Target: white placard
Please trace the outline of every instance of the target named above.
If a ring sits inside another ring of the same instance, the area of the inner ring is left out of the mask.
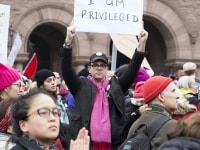
[[[110,36],[118,50],[120,52],[126,56],[131,59],[138,45],[138,41],[136,37],[137,36],[129,35],[124,35],[110,34]],[[146,58],[144,58],[144,59],[141,66],[145,67],[151,70],[152,70],[152,69]]]
[[[4,5],[0,4],[0,62],[5,63],[7,62],[7,51],[8,35],[9,24],[10,12],[10,6],[8,5]]]
[[[11,50],[8,57],[7,62],[8,65],[13,66],[15,60],[17,55],[20,50],[22,43],[22,41],[20,36],[17,32],[15,39],[15,41],[14,42]]]
[[[76,31],[85,32],[109,33],[124,34],[138,35],[139,34],[142,27],[143,21],[142,22],[143,10],[143,0],[75,0],[74,15],[74,26],[76,27]]]

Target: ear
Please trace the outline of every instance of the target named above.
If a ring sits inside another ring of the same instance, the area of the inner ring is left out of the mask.
[[[163,103],[164,101],[164,97],[160,94],[156,97],[158,97],[159,101]]]
[[[27,122],[28,121],[22,120],[19,121],[19,126],[23,133],[27,133],[29,130]]]
[[[10,87],[11,86],[7,87],[4,89],[5,93],[9,93],[8,92],[10,88]]]
[[[91,73],[91,66],[89,64],[88,69],[89,73]]]

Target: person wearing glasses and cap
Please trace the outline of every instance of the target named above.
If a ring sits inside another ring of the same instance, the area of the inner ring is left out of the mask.
[[[139,40],[139,44],[133,56],[127,69],[122,76],[118,78],[114,76],[109,79],[106,76],[108,69],[108,59],[104,53],[98,52],[91,55],[89,62],[89,69],[90,75],[87,77],[78,77],[73,67],[72,60],[72,40],[75,35],[75,30],[74,26],[69,26],[67,29],[67,35],[65,43],[61,49],[61,54],[62,74],[65,81],[69,89],[73,95],[75,100],[75,105],[74,112],[70,116],[70,123],[69,125],[71,133],[72,138],[75,138],[80,128],[85,127],[89,130],[89,134],[91,135],[91,149],[94,150],[104,149],[105,150],[116,150],[123,140],[122,137],[122,129],[124,125],[125,117],[125,103],[123,97],[124,97],[123,93],[126,92],[133,82],[136,76],[145,55],[146,54],[145,49],[146,42],[148,37],[148,33],[144,30],[141,31]]]

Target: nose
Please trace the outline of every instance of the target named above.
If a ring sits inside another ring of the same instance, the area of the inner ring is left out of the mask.
[[[51,121],[55,121],[57,117],[52,114],[54,113],[50,112],[49,117],[50,122]]]

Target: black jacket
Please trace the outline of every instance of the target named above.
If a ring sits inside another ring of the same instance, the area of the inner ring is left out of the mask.
[[[43,150],[41,147],[27,139],[28,138],[22,137],[18,138],[16,141],[16,145],[10,150]],[[51,147],[50,150],[58,150],[58,147],[57,149],[54,145],[52,149]]]
[[[16,145],[10,150],[43,150],[35,144],[34,144],[27,139],[23,137],[19,138],[16,142]]]
[[[164,143],[159,147],[155,150],[200,150],[200,140],[189,137],[176,137],[178,138],[174,138]]]
[[[92,110],[97,90],[95,86],[85,77],[78,78],[72,64],[72,48],[67,48],[69,49],[64,48],[61,53],[62,59],[61,61],[62,65],[62,74],[65,81],[70,91],[73,95],[75,99],[75,108],[74,112],[70,117],[70,125],[69,123],[72,138],[75,139],[79,131],[82,127],[86,127],[89,131],[90,119]],[[122,76],[118,78],[114,76],[110,79],[110,87],[108,91],[108,98],[110,111],[111,127],[112,149],[116,149],[123,141],[122,133],[125,119],[125,108],[124,95],[123,93],[127,91],[132,84],[137,75],[139,69],[143,59],[145,55],[145,53],[138,52],[136,51],[127,69]]]

